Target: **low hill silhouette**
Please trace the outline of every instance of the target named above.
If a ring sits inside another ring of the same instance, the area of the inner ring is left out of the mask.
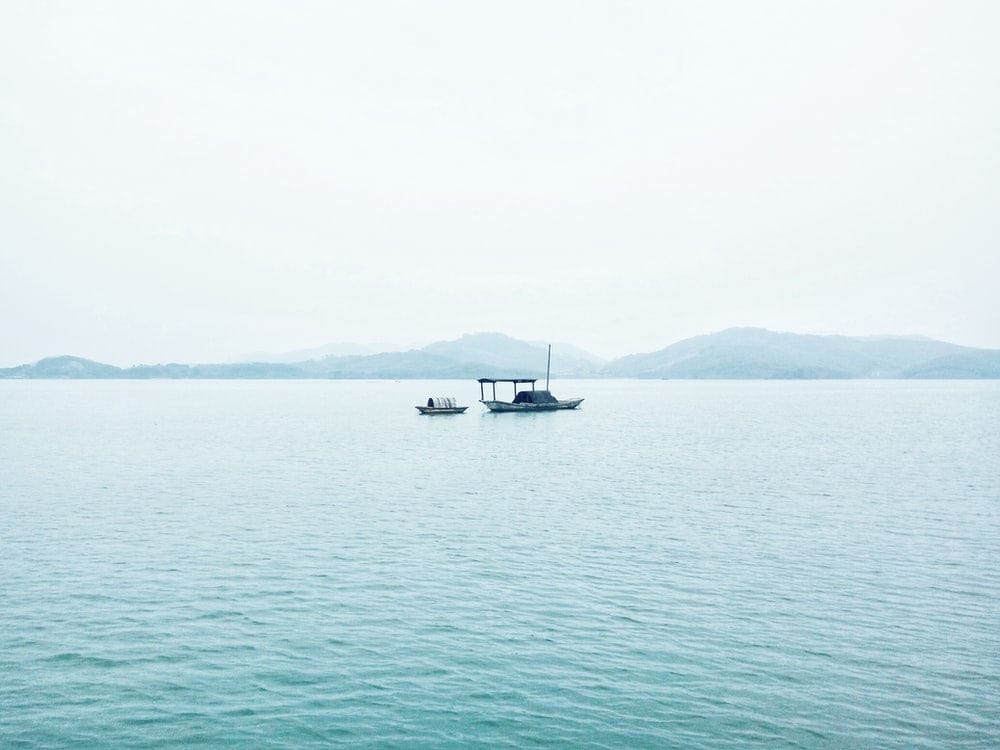
[[[628,356],[609,362],[567,344],[553,344],[553,377],[610,377],[680,379],[810,379],[869,378],[947,379],[1000,378],[1000,350],[977,349],[918,337],[875,336],[871,337],[824,336],[775,332],[759,328],[731,328],[720,332],[686,339],[654,352]],[[459,379],[485,377],[545,377],[547,345],[519,340],[499,333],[476,333],[454,340],[436,342],[420,349],[347,356],[330,356],[298,362],[252,362],[217,364],[155,364],[121,368],[74,356],[52,357],[0,371],[0,378],[91,379],[283,379],[306,378],[380,379]]]

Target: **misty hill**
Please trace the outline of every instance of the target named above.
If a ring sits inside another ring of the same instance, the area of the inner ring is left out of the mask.
[[[402,347],[390,344],[366,344],[349,342],[331,344],[307,349],[301,349],[280,353],[256,352],[235,358],[234,363],[276,363],[291,364],[331,357],[361,356],[401,350]]]
[[[496,376],[545,377],[547,346],[523,341],[498,333],[467,334],[458,340],[436,342],[422,348],[404,352],[385,352],[368,356],[328,357],[312,362],[301,362],[296,365],[315,377],[356,378],[472,378]],[[595,375],[604,360],[567,345],[553,345],[553,371],[562,377]]]
[[[419,351],[461,362],[475,363],[484,367],[482,376],[490,377],[517,376],[544,376],[547,362],[547,345],[519,340],[499,333],[467,334],[456,340],[435,342]],[[566,344],[552,344],[553,373],[558,373],[559,377],[588,376],[596,374],[604,362],[601,358]]]
[[[567,343],[552,343],[553,362],[558,355],[559,361],[580,361],[589,365],[596,370],[608,364],[609,360]],[[546,342],[532,341],[531,344],[542,349],[547,349],[548,343]]]
[[[757,328],[736,328],[683,340],[654,353],[629,355],[602,366],[601,359],[568,345],[553,345],[553,374],[556,378],[577,377],[778,379],[851,378],[1000,378],[1000,350],[975,349],[918,337],[858,337],[806,335],[775,332]],[[0,370],[0,378],[231,379],[341,378],[348,379],[471,379],[481,377],[545,377],[546,346],[494,333],[478,333],[408,351],[328,357],[291,363],[261,362],[218,364],[158,364],[121,368],[77,357],[66,356],[46,358],[38,362]]]
[[[601,371],[603,375],[617,377],[660,378],[806,379],[827,378],[1000,378],[1000,351],[969,348],[919,337],[861,337],[827,336],[780,333],[758,328],[731,328],[721,332],[687,339],[653,353],[630,355],[614,361]]]
[[[170,363],[171,364],[141,365],[122,369],[117,377],[124,379],[271,379],[305,378],[312,377],[299,366],[276,363],[199,364],[193,365]]]
[[[121,368],[75,357],[57,357],[42,360],[34,364],[0,370],[0,378],[49,378],[180,379],[237,378],[241,379],[294,378],[394,379],[417,378],[440,379],[469,379],[492,376],[544,377],[547,353],[546,345],[528,343],[497,333],[470,334],[454,341],[440,341],[423,348],[408,351],[332,356],[295,362],[250,362],[192,365],[172,363]],[[560,377],[595,375],[603,361],[599,357],[567,345],[553,345],[553,371]]]
[[[213,379],[254,378],[260,379],[283,378],[306,378],[311,376],[299,367],[268,363],[240,364],[211,364],[189,365],[176,363],[138,366],[122,368],[74,356],[57,356],[43,359],[35,363],[0,370],[0,378],[15,379]]]
[[[906,368],[900,377],[916,379],[994,378],[1000,378],[1000,351],[992,350],[974,350],[966,354],[954,354],[937,358]]]
[[[291,365],[301,372],[300,377],[341,378],[471,378],[487,376],[544,376],[547,356],[547,344],[523,341],[498,333],[477,333],[466,335],[456,340],[435,342],[422,348],[405,351],[387,350],[369,351],[369,345],[341,344],[278,355],[267,355],[242,365],[254,366],[266,363],[282,363]],[[595,375],[607,360],[568,344],[553,344],[554,371],[562,377]]]
[[[0,369],[0,377],[11,378],[91,379],[110,378],[120,377],[121,368],[74,356],[63,355],[45,358],[33,364],[26,364],[10,368]]]
[[[421,378],[434,379],[474,378],[484,367],[475,363],[463,362],[417,350],[406,352],[387,352],[364,356],[330,357],[315,361],[300,363],[296,366],[307,372],[309,377],[325,378],[374,379],[384,378],[389,379]]]

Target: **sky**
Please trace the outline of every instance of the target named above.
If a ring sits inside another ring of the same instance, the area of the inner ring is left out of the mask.
[[[806,333],[917,334],[978,347],[1000,346],[1000,2],[668,2],[141,2],[8,0],[0,5],[0,367],[67,353],[116,364],[227,361],[247,352],[279,352],[339,342],[423,343],[494,330],[519,338],[568,342],[607,357],[658,350],[677,340],[738,325]]]

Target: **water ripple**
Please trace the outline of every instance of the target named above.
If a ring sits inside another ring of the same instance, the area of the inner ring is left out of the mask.
[[[514,418],[474,412],[449,420],[410,414],[426,393],[455,391],[464,383],[3,382],[0,392],[0,746],[246,747],[361,746],[780,747],[992,748],[1000,745],[1000,571],[1000,385],[993,383],[700,383],[587,381],[559,387],[588,396],[581,411]]]

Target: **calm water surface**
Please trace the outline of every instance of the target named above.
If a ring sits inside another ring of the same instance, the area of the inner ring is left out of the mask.
[[[104,382],[0,381],[0,746],[237,747],[369,746],[776,747],[997,747],[1000,734],[1000,382],[553,382],[557,395],[587,397],[580,411],[529,415],[481,413],[475,382]],[[457,396],[472,408],[458,417],[420,417],[412,406],[436,394]]]

